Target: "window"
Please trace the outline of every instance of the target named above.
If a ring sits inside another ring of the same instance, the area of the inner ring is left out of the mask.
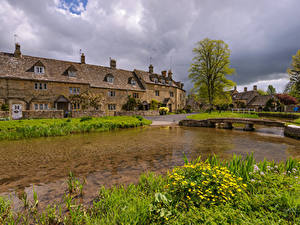
[[[80,88],[77,88],[69,87],[69,93],[72,94],[80,94]]]
[[[80,109],[80,104],[78,103],[74,103],[73,102],[72,107],[73,110]]]
[[[109,104],[108,106],[108,110],[116,110],[116,105],[114,104]]]
[[[41,104],[39,106],[40,111],[41,110],[43,110],[43,106],[45,105]]]
[[[169,81],[169,85],[171,86],[172,85],[172,81]]]
[[[47,88],[47,83],[35,83],[34,85],[34,89],[37,90],[46,90]]]
[[[115,91],[108,91],[108,96],[110,97],[114,97],[115,95]]]
[[[155,85],[156,84],[158,83],[158,79],[156,78],[154,78]]]
[[[44,67],[40,66],[35,66],[34,68],[35,74],[44,74]]]
[[[157,89],[155,92],[156,97],[157,96],[159,96],[159,91]]]
[[[161,82],[163,83],[161,84],[165,84],[165,80],[163,78]]]
[[[76,71],[68,70],[68,73],[69,77],[76,77]]]
[[[114,82],[114,77],[112,76],[108,76],[107,78],[107,82],[112,83]]]
[[[172,92],[170,92],[170,97],[174,97],[174,93]]]
[[[135,86],[136,85],[136,81],[133,79],[131,79],[131,85]]]
[[[133,98],[139,98],[139,93],[133,93]]]
[[[44,104],[44,109],[47,110],[48,110],[48,104]]]
[[[38,110],[38,104],[34,104],[34,109],[37,110]]]

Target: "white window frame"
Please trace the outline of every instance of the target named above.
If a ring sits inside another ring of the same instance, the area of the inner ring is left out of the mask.
[[[108,96],[111,97],[115,97],[116,95],[115,91],[108,91]]]
[[[154,78],[154,83],[157,84],[158,83],[158,79],[156,78]]]
[[[35,103],[34,105],[34,109],[37,110],[39,109],[39,105]]]
[[[48,110],[48,103],[45,103],[44,106],[44,110]]]
[[[44,110],[44,104],[39,104],[39,110]]]
[[[165,80],[163,78],[161,82],[163,84],[165,84]]]
[[[34,66],[34,70],[35,74],[44,74],[45,72],[45,70],[43,66]]]
[[[131,85],[136,86],[136,80],[132,79],[131,80]]]
[[[40,89],[39,88],[39,83],[35,83],[34,88],[36,90]]]
[[[139,93],[133,93],[133,98],[139,98]]]
[[[107,78],[106,78],[108,83],[114,83],[114,77],[112,76],[107,76]]]
[[[68,70],[68,76],[71,77],[76,77],[76,71],[72,71]]]
[[[160,92],[159,94],[159,90],[155,90],[155,96],[159,96]]]

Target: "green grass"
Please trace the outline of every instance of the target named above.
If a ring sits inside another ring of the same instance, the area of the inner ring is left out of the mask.
[[[142,117],[138,116],[119,116],[115,117],[107,117],[93,118],[89,117],[66,119],[43,119],[21,120],[0,121],[0,140],[13,140],[17,139],[38,137],[61,136],[68,135],[74,133],[80,133],[96,131],[106,131],[119,128],[128,128],[142,126],[151,124],[151,121],[147,120]]]
[[[298,125],[300,125],[300,118],[295,120],[294,119],[293,124]]]
[[[244,159],[235,155],[231,160],[223,161],[214,156],[204,161],[198,159],[193,162],[186,162],[185,166],[176,168],[164,176],[159,176],[152,173],[142,175],[137,185],[121,186],[116,186],[110,189],[102,187],[92,206],[82,206],[79,199],[66,194],[65,200],[66,206],[52,205],[43,210],[32,210],[32,202],[22,213],[12,212],[10,204],[7,200],[0,198],[0,224],[250,224],[300,224],[300,185],[299,180],[300,162],[295,159],[289,159],[284,162],[278,163],[271,161],[256,162],[251,154]],[[227,201],[219,202],[202,201],[196,194],[192,195],[193,189],[200,187],[205,194],[206,190],[212,190],[214,186],[218,187],[216,194],[208,192],[211,198],[217,199],[221,192],[222,184],[227,184],[227,191],[223,198]],[[224,170],[224,175],[214,179],[214,174],[222,174]],[[204,184],[203,180],[210,182],[209,184]],[[239,186],[234,186],[237,181]]]
[[[259,118],[258,115],[254,114],[249,114],[226,112],[220,112],[222,113],[216,112],[212,112],[210,113],[202,113],[191,115],[187,117],[188,119],[201,120],[212,118]]]

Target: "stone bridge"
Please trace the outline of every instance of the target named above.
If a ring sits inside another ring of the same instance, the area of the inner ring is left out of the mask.
[[[285,127],[285,123],[277,121],[261,119],[243,118],[208,118],[210,119],[200,120],[190,120],[192,119],[181,120],[179,123],[180,126],[199,127],[216,127],[216,125],[218,125],[223,128],[226,129],[231,129],[233,128],[232,124],[234,123],[245,124],[244,130],[249,131],[253,131],[254,129],[254,125],[272,126],[275,127]]]

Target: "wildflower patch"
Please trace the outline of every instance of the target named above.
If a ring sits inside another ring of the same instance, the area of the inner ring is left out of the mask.
[[[201,205],[216,205],[228,202],[233,200],[237,198],[248,186],[242,182],[243,179],[232,174],[226,167],[216,166],[211,166],[210,164],[203,162],[199,162],[197,163],[189,163],[184,166],[175,168],[172,172],[168,174],[168,179],[169,177],[167,188],[169,193],[176,202],[183,202],[188,205],[192,205],[197,207]]]

